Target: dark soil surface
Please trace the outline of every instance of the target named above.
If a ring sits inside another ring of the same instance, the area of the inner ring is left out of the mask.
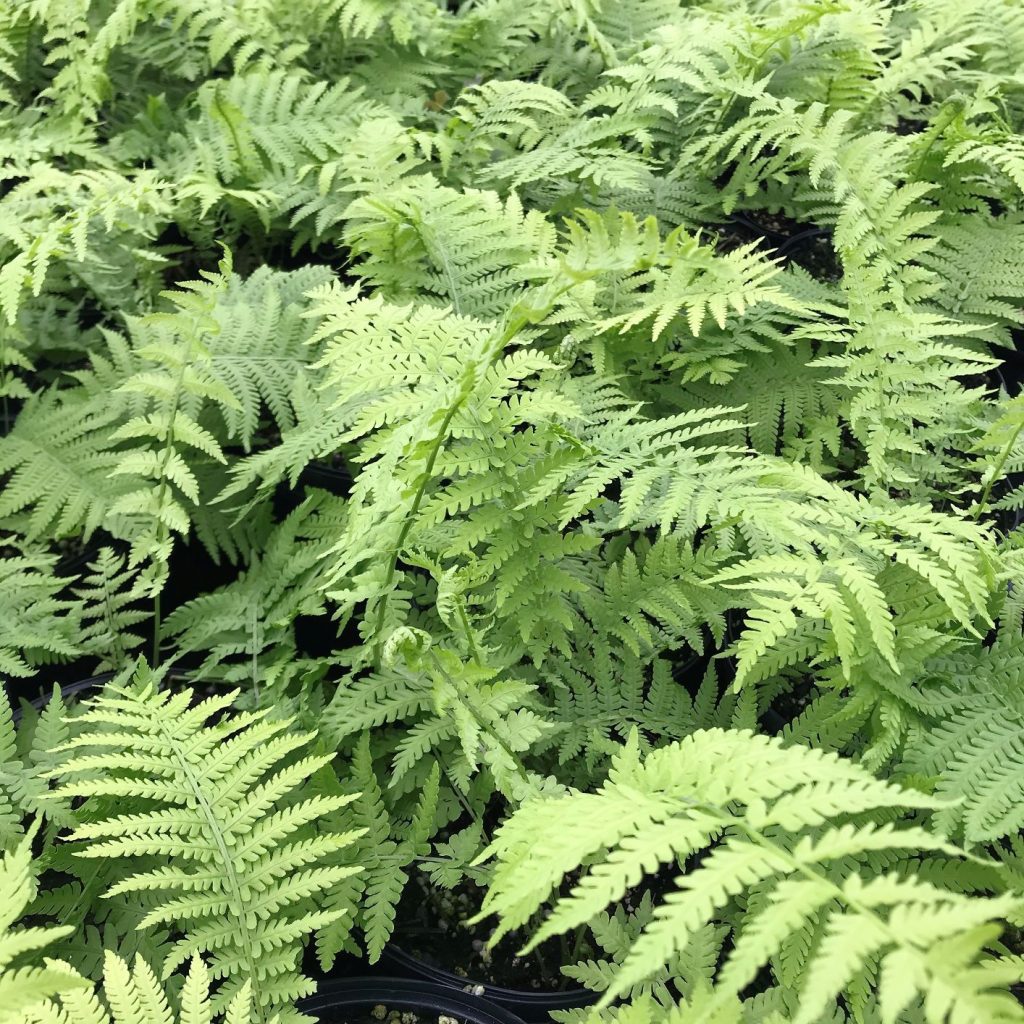
[[[492,930],[489,921],[470,927],[464,923],[478,911],[483,891],[468,881],[450,892],[434,888],[424,875],[411,878],[398,907],[393,942],[405,952],[430,965],[467,978],[467,984],[476,983],[528,991],[555,992],[577,987],[576,983],[560,974],[560,965],[578,962],[593,954],[586,940],[575,951],[573,936],[552,938],[525,957],[515,955],[528,939],[523,933],[513,933],[503,938],[496,948],[490,949],[487,943]]]
[[[784,258],[800,265],[820,279],[837,281],[841,274],[841,267],[828,230],[817,226],[795,222],[779,214],[771,214],[766,211],[756,211],[756,213],[736,213],[727,224],[720,226],[720,249],[727,251],[739,244],[755,241],[767,255]]]
[[[322,1013],[319,1018],[325,1024],[466,1024],[462,1018],[440,1014],[430,1011],[418,1011],[391,1009],[384,1004],[378,1004],[372,1007],[344,1008],[333,1013],[329,1012]]]

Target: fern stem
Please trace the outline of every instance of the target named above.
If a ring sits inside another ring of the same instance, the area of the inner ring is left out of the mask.
[[[201,319],[196,316],[188,336],[190,344],[178,370],[168,419],[167,438],[158,470],[159,484],[157,495],[157,509],[162,509],[167,491],[168,483],[167,468],[174,453],[175,431],[175,423],[180,405],[186,372],[192,360],[193,344],[200,329]],[[160,660],[161,620],[160,592],[154,597],[154,667],[159,667]],[[156,538],[158,548],[167,540],[169,528],[163,518],[158,521]]]
[[[485,373],[490,368],[509,342],[532,319],[528,313],[521,312],[510,320],[479,364],[472,361],[464,370],[458,391],[452,403],[446,412],[431,445],[418,486],[389,559],[389,565],[382,588],[382,594],[372,633],[375,657],[379,664],[382,642],[381,632],[383,628],[387,612],[388,595],[396,574],[398,562],[423,500],[433,473],[433,469],[453,419],[471,392],[471,386],[477,370],[482,366]],[[571,287],[572,282],[558,289],[551,298],[548,308],[553,304],[555,298]]]
[[[451,787],[457,801],[466,813],[480,829],[484,840],[488,845],[491,840],[487,829],[482,817],[469,802],[466,796],[451,773],[445,760],[438,751],[435,758]]]
[[[3,407],[2,411],[3,419],[3,426],[6,432],[10,426],[9,418],[8,383],[6,379],[7,353],[7,330],[0,330],[0,383],[3,387],[3,393],[2,397]]]
[[[161,650],[161,602],[162,590],[154,594],[153,605],[153,629],[152,652],[152,663],[154,668],[159,668],[160,664]]]
[[[257,633],[259,626],[259,618],[257,612],[257,603],[254,599],[250,604],[250,635],[251,657],[251,669],[253,684],[255,705],[258,709],[260,705],[260,694],[258,664],[258,638]]]
[[[375,647],[379,656],[382,631],[387,612],[387,597],[395,577],[399,558],[422,502],[437,459],[451,423],[464,399],[464,395],[461,389],[459,396],[446,413],[431,445],[431,449],[412,503],[397,538],[383,586],[384,593],[381,598],[373,631]]]
[[[466,634],[467,644],[469,648],[472,659],[476,664],[481,664],[480,652],[475,640],[469,619],[463,604],[459,601],[458,608],[458,612],[459,620]]]
[[[963,112],[961,107],[957,105],[951,105],[929,129],[930,138],[915,162],[913,175],[918,178],[923,171],[925,162],[936,142],[957,117]]]
[[[373,631],[375,647],[379,658],[381,635],[387,611],[387,599],[397,571],[398,561],[426,493],[426,489],[433,475],[433,469],[447,435],[450,424],[468,396],[470,389],[464,386],[476,369],[477,364],[471,363],[464,373],[462,382],[455,399],[446,412],[434,438],[412,503],[405,517],[393,550],[382,589],[384,593],[380,602]]]
[[[174,422],[177,414],[187,361],[183,360],[176,384],[168,427],[167,441],[159,468],[160,480],[157,495],[157,509],[162,508],[167,492],[168,481],[166,470],[174,450]],[[161,589],[154,597],[153,665],[159,668],[162,624],[161,619]],[[157,525],[157,548],[161,546],[167,538],[168,527],[162,518]]]
[[[231,138],[238,159],[239,167],[241,167],[244,158],[241,143],[233,123],[221,103],[221,99],[219,89],[213,89],[213,100],[211,106],[226,128]]]
[[[101,571],[103,587],[104,612],[116,669],[119,670],[124,667],[126,656],[124,646],[121,642],[116,620],[116,611],[113,604],[113,596],[110,590],[110,577],[103,567]]]
[[[1024,428],[1024,418],[1014,430],[1003,449],[984,487],[978,504],[975,508],[973,514],[974,521],[978,521],[986,508],[996,481],[1000,476]]]

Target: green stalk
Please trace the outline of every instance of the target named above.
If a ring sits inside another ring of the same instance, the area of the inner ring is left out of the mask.
[[[986,508],[996,481],[1000,476],[1024,428],[1024,419],[1022,419],[1013,432],[1003,449],[995,465],[983,490],[978,504],[973,513],[974,520],[978,521]]]
[[[378,661],[382,644],[381,634],[387,613],[387,599],[397,571],[398,562],[433,475],[434,466],[446,439],[451,422],[471,393],[476,380],[477,370],[482,366],[485,372],[490,368],[509,342],[531,319],[527,314],[521,313],[513,318],[497,338],[480,363],[470,362],[464,370],[458,391],[452,403],[447,410],[431,443],[428,456],[410,507],[389,558],[389,563],[382,589],[384,595],[380,601],[373,628],[374,646]],[[556,297],[572,285],[567,284],[556,293]]]
[[[153,616],[154,622],[153,629],[152,652],[152,664],[154,669],[158,668],[160,664],[161,632],[161,590],[154,595],[154,607]]]

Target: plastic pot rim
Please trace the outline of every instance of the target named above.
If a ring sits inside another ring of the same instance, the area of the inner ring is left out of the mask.
[[[341,1009],[385,1004],[392,1008],[425,1011],[464,1019],[473,1024],[523,1024],[522,1019],[508,1009],[483,997],[462,992],[443,985],[414,979],[386,977],[360,977],[336,981],[328,981],[321,984],[316,994],[299,1001],[298,1007],[301,1012],[322,1016],[327,1024],[331,1024],[328,1014]]]
[[[61,697],[65,700],[80,693],[95,689],[99,689],[116,676],[115,672],[109,671],[84,678],[59,686]],[[48,691],[40,693],[40,695],[25,701],[38,712],[42,711],[53,698],[52,686]],[[12,704],[12,718],[16,725],[21,721],[23,708],[20,701],[16,704]],[[172,667],[167,671],[171,677],[188,678],[188,673],[183,670],[176,670]]]
[[[580,987],[558,991],[528,990],[484,983],[470,977],[464,977],[444,968],[435,966],[411,954],[393,942],[385,946],[382,957],[391,964],[405,969],[423,979],[456,991],[464,991],[469,988],[483,989],[483,996],[502,1006],[533,1015],[532,1019],[546,1021],[548,1011],[579,1008],[596,1002],[598,994],[587,989]]]

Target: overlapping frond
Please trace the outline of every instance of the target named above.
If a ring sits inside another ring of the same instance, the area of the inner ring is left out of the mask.
[[[913,1007],[928,1021],[940,1024],[950,1019],[1016,1021],[1024,1014],[1018,1002],[998,988],[1020,972],[1017,960],[986,953],[999,932],[998,920],[1015,907],[1015,896],[965,896],[895,868],[900,860],[924,851],[931,857],[957,857],[956,848],[917,824],[888,817],[888,810],[937,809],[940,800],[880,781],[856,765],[832,755],[741,732],[707,730],[639,758],[634,742],[618,757],[607,782],[595,793],[573,793],[524,805],[501,829],[487,852],[498,859],[483,913],[499,916],[496,937],[524,924],[570,872],[583,872],[531,940],[531,945],[589,920],[662,865],[694,863],[678,877],[616,969],[602,1002],[627,992],[687,948],[731,901],[744,898],[748,909],[715,978],[716,1002],[735,999],[769,963],[777,984],[800,993],[793,1020],[809,1024],[820,1019],[841,992],[856,1007],[864,1000],[863,978],[871,978],[888,1020]],[[785,967],[794,956],[804,967],[794,976]]]
[[[311,734],[289,730],[289,721],[269,719],[266,711],[224,715],[234,694],[212,697],[195,704],[188,688],[174,694],[157,689],[158,679],[142,664],[131,681],[112,682],[79,719],[81,728],[66,745],[58,795],[88,798],[109,809],[77,827],[70,835],[80,857],[131,860],[157,854],[165,865],[133,871],[129,865],[108,894],[133,893],[157,897],[139,927],[169,926],[181,933],[162,968],[165,978],[197,953],[208,957],[212,978],[223,980],[213,1004],[223,1010],[245,987],[250,989],[258,1021],[280,1009],[289,1020],[291,1002],[314,988],[298,969],[303,940],[313,931],[336,920],[342,912],[320,909],[320,896],[359,868],[338,864],[335,855],[353,840],[353,834],[318,830],[317,823],[352,800],[343,794],[296,797],[299,784],[330,763],[330,756],[310,753]]]

